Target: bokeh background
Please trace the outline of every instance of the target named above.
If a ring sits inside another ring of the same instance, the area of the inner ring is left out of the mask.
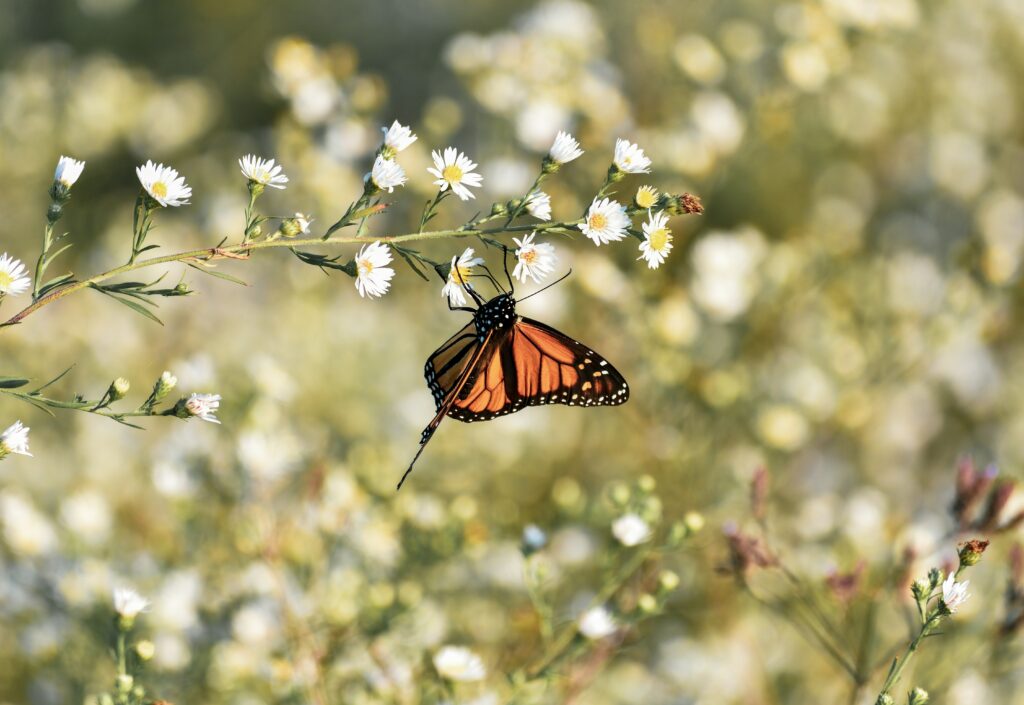
[[[637,141],[654,161],[653,175],[622,182],[623,199],[642,183],[701,195],[706,213],[672,220],[677,247],[661,270],[648,271],[630,244],[596,250],[585,239],[555,243],[574,276],[522,307],[603,352],[631,380],[631,403],[611,409],[538,408],[482,425],[444,424],[402,494],[391,491],[433,409],[421,372],[424,358],[464,320],[446,309],[437,287],[400,266],[392,292],[380,301],[361,300],[345,274],[328,277],[279,251],[223,269],[251,283],[243,288],[185,271],[198,295],[161,305],[162,328],[89,291],[49,308],[2,335],[4,373],[43,379],[76,365],[55,391],[99,395],[114,376],[129,377],[139,398],[164,368],[178,375],[182,390],[223,393],[222,426],[156,419],[141,433],[86,414],[50,417],[10,399],[0,399],[3,419],[29,424],[34,455],[0,464],[0,702],[43,704],[76,702],[109,686],[109,589],[129,582],[155,601],[141,628],[157,647],[144,679],[152,691],[176,703],[305,702],[309,679],[325,678],[334,703],[419,703],[431,653],[440,643],[466,643],[483,655],[492,676],[458,701],[502,702],[506,674],[537,648],[536,624],[523,585],[519,533],[531,521],[547,531],[556,619],[571,622],[617,555],[608,488],[651,475],[666,523],[696,509],[709,521],[702,538],[664,559],[683,579],[663,614],[634,631],[578,703],[806,703],[838,700],[850,690],[842,673],[784,622],[752,604],[718,568],[727,556],[717,527],[748,518],[747,481],[759,463],[771,467],[778,539],[811,582],[863,562],[879,575],[913,546],[919,572],[950,554],[955,538],[949,512],[956,458],[968,453],[1016,478],[1024,461],[1024,347],[1020,282],[1024,238],[1024,5],[1017,0],[631,0],[290,2],[93,0],[0,1],[0,249],[31,262],[38,252],[53,165],[61,153],[88,160],[63,222],[75,245],[65,264],[81,274],[111,267],[128,254],[136,165],[150,158],[175,165],[194,187],[193,205],[163,214],[151,239],[172,250],[211,244],[241,231],[246,194],[235,160],[250,151],[280,159],[292,181],[260,202],[269,213],[312,212],[320,226],[334,221],[358,191],[383,125],[399,118],[420,135],[401,160],[412,179],[373,232],[406,232],[431,193],[428,150],[454,143],[480,162],[485,185],[476,204],[449,203],[439,222],[459,224],[483,204],[523,193],[557,130],[572,130],[588,153],[549,182],[556,217],[576,217],[601,182],[617,136]],[[917,676],[943,702],[1014,702],[1014,641],[993,637],[1005,576],[1005,535],[979,567],[952,637],[921,657]],[[878,636],[882,646],[906,637],[895,592]],[[461,250],[462,243],[442,242],[424,250],[442,261]],[[311,654],[303,634],[313,629],[328,653]],[[560,702],[556,686],[536,700]]]

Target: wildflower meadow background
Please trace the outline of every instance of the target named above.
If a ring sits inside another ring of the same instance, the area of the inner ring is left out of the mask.
[[[1014,0],[634,0],[292,2],[92,0],[0,1],[0,347],[0,703],[419,704],[1024,703],[1022,690],[1024,393],[1024,4]],[[519,298],[573,273],[518,308],[598,350],[629,380],[629,403],[601,409],[542,406],[481,424],[444,421],[400,493],[395,489],[435,408],[422,365],[470,316],[447,307],[495,295],[484,266],[504,285],[503,244]]]

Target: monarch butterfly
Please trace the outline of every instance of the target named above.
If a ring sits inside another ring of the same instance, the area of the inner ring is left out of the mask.
[[[517,315],[510,276],[510,289],[485,302],[474,289],[462,282],[478,307],[453,307],[449,301],[449,309],[473,313],[472,320],[444,343],[428,358],[424,370],[427,383],[434,397],[437,413],[421,434],[419,449],[398,484],[399,490],[445,415],[464,422],[485,421],[536,405],[603,406],[624,404],[629,398],[629,390],[625,379],[608,361],[585,345],[538,321]],[[488,273],[487,277],[501,291],[493,277]]]

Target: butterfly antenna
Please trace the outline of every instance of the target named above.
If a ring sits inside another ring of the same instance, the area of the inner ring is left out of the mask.
[[[458,280],[461,286],[467,291],[477,304],[478,306],[482,306],[486,303],[473,288],[469,284],[463,275],[461,269],[457,265],[454,269]]]
[[[561,277],[538,290],[518,300],[523,301],[544,291],[552,287],[561,282],[567,278],[572,274],[571,268],[566,274]]]
[[[503,287],[502,288],[496,279],[490,271],[485,265],[481,265],[479,268],[485,272],[484,276],[488,279],[499,293],[506,293]]]
[[[514,284],[508,268],[508,256],[510,248],[502,244],[503,252],[503,267],[509,286],[509,293],[510,295],[514,294]]]

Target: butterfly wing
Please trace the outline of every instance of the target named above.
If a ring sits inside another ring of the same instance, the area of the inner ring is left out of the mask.
[[[448,412],[451,417],[466,422],[482,421],[515,412],[528,406],[548,404],[563,404],[573,406],[619,405],[628,400],[629,392],[625,379],[608,361],[585,345],[538,321],[520,317],[514,325],[501,331],[486,347]]]
[[[436,410],[440,410],[448,391],[454,388],[461,374],[465,371],[481,343],[475,323],[471,321],[443,344],[429,357],[425,365],[424,374],[428,385],[434,398]]]

